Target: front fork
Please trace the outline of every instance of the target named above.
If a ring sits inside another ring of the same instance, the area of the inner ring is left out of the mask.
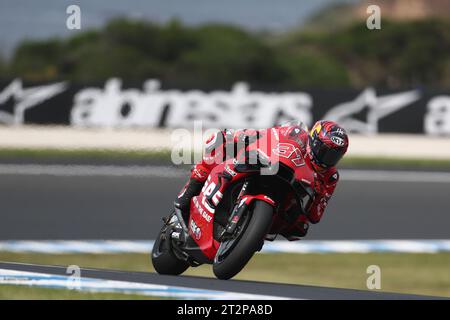
[[[243,214],[247,209],[247,205],[243,199],[246,194],[249,182],[245,181],[235,202],[235,204],[228,220],[227,227],[225,228],[220,236],[220,240],[224,239],[228,237],[232,237],[241,218]]]

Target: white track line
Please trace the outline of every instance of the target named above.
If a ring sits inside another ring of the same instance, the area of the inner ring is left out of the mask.
[[[40,175],[63,176],[106,176],[119,177],[123,176],[132,177],[151,177],[174,178],[183,178],[187,176],[187,170],[166,166],[128,166],[106,165],[45,165],[23,164],[0,164],[0,175]],[[348,181],[373,181],[396,182],[418,182],[441,183],[450,183],[450,172],[403,171],[385,170],[352,170],[344,169],[340,171],[341,180]]]
[[[68,289],[89,292],[112,292],[126,294],[134,294],[167,298],[188,299],[227,300],[233,299],[240,300],[285,300],[290,298],[284,297],[259,294],[249,294],[237,292],[232,292],[216,290],[200,289],[188,287],[163,285],[126,281],[109,280],[83,277],[75,278],[64,275],[57,275],[49,273],[22,271],[7,269],[0,269],[0,285],[15,285],[34,286],[47,288]]]
[[[294,242],[279,240],[272,242],[265,242],[262,253],[352,253],[389,252],[424,253],[450,252],[450,239],[409,239],[405,240],[305,240]],[[0,251],[11,252],[30,252],[48,254],[66,254],[70,253],[74,254],[93,253],[99,254],[140,253],[146,254],[150,253],[154,243],[154,240],[136,240],[132,241],[114,240],[86,240],[80,241],[58,240],[38,241],[16,240],[0,241]]]

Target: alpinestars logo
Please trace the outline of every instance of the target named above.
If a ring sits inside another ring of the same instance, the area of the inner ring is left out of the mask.
[[[66,88],[66,83],[64,82],[28,88],[24,89],[21,79],[17,79],[12,82],[0,92],[0,106],[12,102],[13,102],[12,113],[4,110],[0,110],[0,123],[9,124],[24,124],[25,111],[36,106],[49,99],[63,92]]]
[[[377,133],[379,120],[407,106],[420,99],[420,94],[418,90],[414,90],[410,91],[392,94],[377,97],[375,90],[372,88],[368,88],[352,101],[342,103],[337,105],[327,112],[323,117],[325,119],[337,122],[350,132],[369,133]],[[362,112],[366,106],[368,109],[366,122],[357,119],[352,116]]]

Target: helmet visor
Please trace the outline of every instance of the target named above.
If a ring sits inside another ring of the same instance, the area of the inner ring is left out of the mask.
[[[336,165],[342,157],[345,151],[341,148],[331,148],[329,147],[325,144],[321,142],[317,142],[312,148],[312,152],[313,151],[316,158],[319,163],[328,167],[331,167]]]

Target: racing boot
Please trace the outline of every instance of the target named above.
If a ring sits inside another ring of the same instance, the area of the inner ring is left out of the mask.
[[[180,210],[184,219],[187,225],[189,219],[190,207],[190,200],[195,196],[199,195],[203,187],[209,172],[202,167],[197,165],[192,170],[190,179],[185,185],[174,202],[174,206]]]

